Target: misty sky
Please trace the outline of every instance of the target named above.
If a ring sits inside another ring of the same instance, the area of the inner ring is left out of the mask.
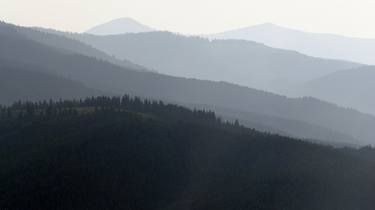
[[[211,33],[268,22],[308,31],[333,33],[351,36],[375,38],[375,29],[374,25],[375,15],[375,0],[369,0],[31,0],[0,0],[0,19],[20,25],[49,27],[64,30],[81,32],[95,25],[120,17],[130,17],[152,27],[165,30],[191,34]]]

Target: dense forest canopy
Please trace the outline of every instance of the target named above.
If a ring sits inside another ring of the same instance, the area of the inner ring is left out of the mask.
[[[95,97],[77,100],[30,102],[20,102],[0,109],[0,184],[0,207],[6,209],[206,209],[373,209],[375,205],[373,198],[375,191],[375,151],[370,147],[359,149],[335,149],[281,136],[264,133],[243,127],[237,122],[222,122],[212,111],[192,110],[179,106],[132,97]]]

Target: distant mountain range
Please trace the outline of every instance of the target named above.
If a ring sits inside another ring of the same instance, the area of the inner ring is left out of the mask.
[[[203,37],[207,37],[211,39],[235,39],[253,41],[264,44],[271,47],[296,51],[310,56],[333,59],[344,60],[371,65],[375,65],[375,39],[356,38],[338,35],[323,33],[311,33],[285,27],[270,23],[266,23],[258,25],[232,30],[222,32],[214,34],[203,35]],[[96,26],[85,32],[88,33],[98,35],[109,35],[157,31],[157,29],[153,29],[140,23],[133,19],[129,18],[120,18],[98,26]]]
[[[119,19],[113,20],[109,22],[96,26],[86,31],[86,33],[97,35],[107,35],[118,34],[133,33],[148,32],[153,31],[155,30],[138,22],[137,21],[130,18],[121,18]]]
[[[206,36],[212,39],[237,39],[255,41],[272,47],[297,51],[311,56],[345,60],[371,65],[375,65],[375,39],[370,39],[354,38],[330,34],[316,33],[309,33],[288,28],[268,23],[265,24],[238,29],[210,35]]]
[[[67,49],[52,47],[35,36],[27,36],[21,31],[26,29],[6,24],[0,24],[0,41],[1,45],[0,52],[0,58],[12,64],[25,63],[27,67],[20,69],[45,75],[52,75],[77,82],[89,90],[83,95],[90,96],[94,94],[91,90],[98,90],[102,93],[110,95],[120,95],[126,93],[143,97],[162,99],[181,104],[188,104],[192,106],[205,105],[219,109],[229,109],[233,111],[224,113],[228,117],[237,118],[238,113],[250,113],[248,117],[242,115],[243,121],[256,123],[256,118],[250,117],[256,115],[260,120],[258,126],[270,131],[277,131],[281,133],[308,139],[320,139],[326,142],[335,142],[353,144],[361,144],[372,143],[375,138],[375,117],[352,110],[345,109],[311,98],[294,99],[224,82],[216,82],[192,79],[179,78],[146,71],[138,71],[137,69],[127,68],[102,60],[75,52]],[[51,92],[55,91],[56,85],[47,82],[43,84],[50,84],[46,87]],[[18,87],[9,86],[8,90],[10,94],[15,93],[22,95],[14,89]],[[304,127],[311,132],[301,133],[300,127]],[[272,123],[272,118],[278,118],[279,124]],[[51,96],[49,94],[39,97],[47,99]],[[12,81],[18,85],[24,81]],[[75,40],[65,39],[67,43]],[[39,32],[41,36],[46,34],[43,32]],[[57,89],[54,93],[59,96]],[[18,68],[16,65],[10,68]]]
[[[74,34],[70,34],[72,37],[122,59],[129,59],[150,69],[170,75],[186,77],[230,82],[294,97],[305,96],[311,96],[350,108],[354,108],[365,112],[375,114],[375,110],[371,97],[359,98],[359,96],[367,96],[373,91],[370,81],[375,80],[375,76],[371,72],[372,67],[363,67],[359,64],[306,56],[293,51],[282,50],[268,47],[251,41],[231,40],[218,40],[210,41],[196,37],[188,37],[165,32],[152,32],[139,34],[126,34],[107,36],[93,36]],[[270,24],[265,24],[241,30],[237,34],[243,34],[237,38],[246,39],[245,35],[250,34],[255,41],[261,41],[266,44],[270,41],[276,42],[271,46],[284,47],[280,44],[300,42],[299,47],[308,47],[311,42],[325,53],[335,49],[329,46],[338,42],[331,41],[324,43],[330,39],[313,37],[320,36],[335,37],[328,35],[310,34],[284,28]],[[346,79],[340,77],[344,72],[351,71],[353,76]],[[369,70],[369,74],[363,75],[363,71],[355,71],[356,68]],[[326,77],[332,78],[330,82],[324,82]],[[367,77],[362,80],[353,80],[360,77]],[[362,46],[353,42],[353,46]],[[339,47],[345,47],[345,44],[339,44]],[[371,49],[375,50],[374,46],[368,45]],[[352,50],[341,50],[345,53]],[[337,38],[341,42],[344,38]],[[321,41],[319,44],[314,41]],[[322,85],[318,81],[322,80]],[[350,84],[348,79],[352,80]]]
[[[228,82],[282,94],[288,93],[290,87],[299,84],[345,69],[354,68],[360,66],[360,64],[336,60],[323,59],[311,57],[292,51],[282,50],[268,47],[254,42],[237,40],[220,40],[210,41],[206,39],[198,37],[190,37],[174,34],[167,32],[150,32],[148,33],[115,35],[107,36],[96,36],[80,34],[65,34],[68,36],[83,42],[118,58],[123,59],[129,59],[134,62],[161,73],[176,76],[209,80]]]

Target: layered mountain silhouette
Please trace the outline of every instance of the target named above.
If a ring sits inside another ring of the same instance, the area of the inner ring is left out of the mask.
[[[370,39],[354,38],[330,34],[314,33],[309,33],[288,28],[269,23],[233,30],[215,34],[207,35],[212,39],[237,39],[254,41],[265,44],[272,47],[297,51],[312,56],[346,60],[361,63],[374,65],[375,63],[375,39]]]
[[[180,104],[203,105],[233,110],[237,112],[255,113],[260,118],[265,115],[269,118],[278,118],[281,123],[285,120],[305,124],[306,128],[313,125],[317,132],[302,134],[301,138],[319,139],[327,141],[355,144],[373,143],[375,135],[373,128],[375,124],[375,117],[352,110],[344,109],[332,104],[310,98],[294,99],[224,82],[218,82],[181,78],[145,71],[140,71],[123,67],[101,60],[64,49],[52,47],[37,41],[33,40],[17,31],[16,27],[1,23],[0,52],[0,58],[11,63],[24,63],[28,66],[33,66],[32,70],[44,74],[53,75],[78,82],[89,89],[99,90],[108,94],[121,95],[126,93],[143,97],[162,99]],[[270,125],[273,131],[279,130],[292,136],[300,136],[300,130],[292,122],[278,125]],[[89,91],[85,94],[89,97],[93,93]],[[235,118],[235,115],[228,113],[229,117]],[[291,125],[286,130],[284,125]],[[267,127],[268,123],[260,123]],[[54,86],[48,86],[52,91]],[[33,68],[37,65],[41,68]],[[322,137],[325,133],[330,134]],[[21,81],[13,81],[16,83]],[[267,122],[266,118],[263,122]]]
[[[343,92],[327,83],[326,85],[315,85],[321,77],[323,81],[326,76],[332,78],[340,75],[340,70],[352,69],[353,66],[361,64],[345,65],[341,64],[337,65],[324,63],[323,59],[311,58],[307,59],[297,53],[289,51],[284,51],[284,55],[280,55],[280,50],[264,47],[261,51],[261,47],[238,41],[237,45],[243,45],[239,51],[233,50],[234,40],[224,42],[214,41],[206,43],[201,39],[181,36],[163,32],[157,32],[149,34],[142,34],[123,36],[98,37],[70,34],[71,38],[78,39],[116,56],[123,59],[130,58],[136,62],[170,75],[217,80],[224,80],[291,96],[311,96],[365,112],[374,113],[372,102],[367,99],[359,99],[353,95],[368,95],[372,90],[371,86],[358,85],[362,88],[354,86],[345,86],[352,89],[342,96]],[[242,40],[248,34],[254,35],[253,40],[265,43],[276,42],[271,46],[283,47],[282,44],[288,43],[292,45],[300,40],[299,47],[307,47],[310,40],[300,38],[301,34],[313,36],[319,36],[319,34],[309,34],[268,23],[238,31]],[[252,54],[252,59],[245,60],[240,58],[246,58],[245,54]],[[297,78],[305,70],[310,74]],[[337,77],[338,84],[333,86],[346,83]],[[169,51],[162,50],[163,46],[169,46]],[[66,33],[55,32],[62,36],[67,36]],[[320,36],[329,36],[335,38],[333,35],[320,34]],[[324,72],[316,69],[329,69]],[[327,52],[324,42],[323,51]],[[189,59],[185,59],[186,54],[190,55]],[[282,34],[282,36],[274,36],[274,34]],[[145,50],[150,54],[142,54]],[[170,62],[169,58],[173,58],[174,62]],[[183,50],[184,54],[176,53]],[[328,40],[319,38],[315,40]],[[357,72],[361,75],[361,71],[352,71]],[[340,44],[340,48],[346,46]],[[255,48],[250,50],[244,48]],[[229,62],[233,67],[228,66]],[[229,54],[222,53],[221,50]],[[253,55],[258,53],[258,57]],[[182,62],[183,67],[179,66]],[[183,44],[189,42],[189,45]],[[328,42],[331,44],[336,42]],[[317,42],[314,46],[318,46]]]
[[[277,49],[253,42],[237,40],[220,40],[210,41],[207,39],[196,37],[190,37],[174,34],[167,32],[149,32],[151,33],[132,34],[105,36],[95,36],[76,34],[66,34],[66,35],[79,40],[116,57],[123,59],[127,58],[134,62],[164,74],[192,78],[229,82],[255,88],[283,94],[291,86],[309,81],[335,72],[341,70],[360,66],[360,64],[336,60],[323,59],[306,56],[297,52]]]
[[[254,42],[235,40],[219,40],[209,41],[205,39],[194,37],[188,37],[165,32],[151,32],[151,33],[105,36],[100,37],[94,36],[87,36],[74,34],[73,37],[104,51],[123,59],[127,58],[164,74],[187,77],[230,82],[290,96],[311,96],[365,112],[375,114],[371,99],[361,99],[355,96],[367,96],[374,89],[365,82],[371,80],[371,75],[363,75],[363,71],[350,70],[353,74],[358,73],[358,75],[348,76],[348,79],[357,80],[349,83],[339,76],[345,73],[347,69],[360,68],[370,69],[359,64],[335,60],[329,60],[306,56],[295,52],[271,48]],[[267,24],[256,27],[261,31],[271,28],[282,31],[287,30],[271,24]],[[316,81],[329,77],[332,81],[321,85]],[[361,85],[354,85],[361,82],[360,77],[367,77]],[[293,37],[285,33],[285,37]],[[347,88],[337,88],[343,85]],[[262,33],[259,33],[259,37],[263,37]],[[340,90],[351,89],[345,92]],[[281,37],[270,35],[270,37]],[[335,75],[339,78],[334,79]]]
[[[375,74],[375,67],[351,61],[362,60],[372,61],[373,46],[360,47],[373,40],[363,40],[320,34],[310,34],[269,24],[218,34],[208,38],[179,35],[168,32],[158,32],[133,20],[125,18],[100,25],[84,33],[68,33],[51,29],[22,27],[0,22],[0,210],[38,209],[105,209],[146,210],[153,209],[204,210],[252,209],[263,210],[275,209],[304,210],[330,209],[349,210],[373,210],[375,189],[375,100],[373,96]],[[322,54],[318,45],[332,48],[324,54],[331,59],[313,57],[297,52]],[[271,44],[284,45],[282,50],[267,46]],[[353,53],[338,52],[349,48],[353,44]],[[344,56],[352,57],[350,62],[341,60]]]
[[[140,23],[133,19],[129,18],[119,18],[121,19],[116,19],[111,21],[94,27],[86,31],[86,33],[98,35],[105,35],[118,34],[133,33],[137,33],[154,31],[155,30],[150,27],[146,26]]]

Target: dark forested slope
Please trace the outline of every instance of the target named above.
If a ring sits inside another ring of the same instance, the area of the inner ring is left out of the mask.
[[[373,159],[374,150],[367,148],[366,156],[361,155],[362,151],[352,150],[337,150],[275,135],[269,135],[244,128],[236,123],[221,123],[212,112],[193,111],[177,106],[125,97],[123,99],[102,97],[80,101],[49,102],[17,104],[10,108],[1,108],[0,115],[0,208],[5,209],[177,209],[276,209],[302,210],[331,209],[349,210],[356,209],[369,210],[375,207],[373,196],[375,192],[375,163]]]

